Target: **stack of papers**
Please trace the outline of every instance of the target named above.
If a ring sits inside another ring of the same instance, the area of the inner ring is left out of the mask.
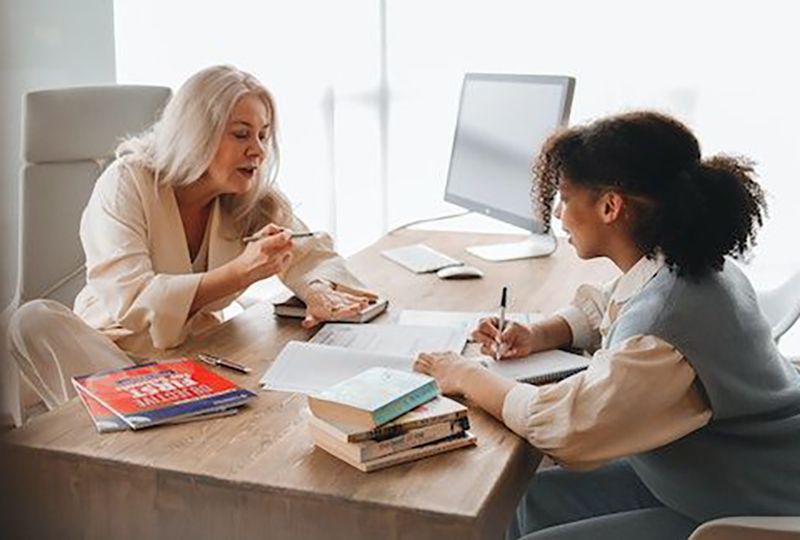
[[[407,371],[411,371],[415,357],[421,352],[452,350],[460,353],[465,345],[464,333],[458,329],[445,327],[409,327],[393,325],[368,325],[328,324],[323,327],[310,342],[291,341],[287,344],[261,379],[261,384],[265,389],[305,393],[316,393],[373,367],[384,367]]]

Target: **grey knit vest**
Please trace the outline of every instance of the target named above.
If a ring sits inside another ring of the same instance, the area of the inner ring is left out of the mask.
[[[707,399],[713,413],[711,421],[704,427],[678,440],[657,449],[631,457],[630,461],[640,478],[665,505],[698,521],[733,515],[800,515],[800,374],[778,351],[771,337],[770,330],[758,307],[754,291],[747,279],[733,263],[727,261],[722,272],[712,272],[698,280],[679,277],[666,266],[637,294],[627,302],[609,331],[605,344],[612,348],[635,335],[653,335],[675,346],[688,360],[697,374],[696,383]]]

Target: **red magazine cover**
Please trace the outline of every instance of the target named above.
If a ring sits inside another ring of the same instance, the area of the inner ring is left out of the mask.
[[[125,421],[88,394],[83,389],[74,384],[77,393],[94,423],[99,433],[109,433],[130,430],[130,427]],[[193,416],[177,418],[167,423],[181,423],[211,419],[223,416],[230,416],[237,413],[239,409],[235,407],[218,411],[213,411]]]
[[[185,358],[178,360],[152,363],[111,370],[73,378],[74,385],[120,418],[133,430],[172,421],[179,418],[220,411],[241,405],[256,394],[239,387],[232,382],[208,369],[202,364],[191,359]]]

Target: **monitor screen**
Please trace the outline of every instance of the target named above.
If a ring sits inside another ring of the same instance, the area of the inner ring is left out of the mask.
[[[547,137],[568,121],[575,82],[573,78],[564,76],[510,75],[467,73],[464,78],[445,194],[446,201],[537,233],[543,232],[543,225],[534,216],[530,195],[531,189],[531,164]]]

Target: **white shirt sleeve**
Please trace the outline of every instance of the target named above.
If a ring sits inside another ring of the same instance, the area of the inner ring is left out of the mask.
[[[202,274],[167,274],[154,272],[147,238],[158,231],[149,231],[143,203],[134,183],[131,170],[118,163],[112,165],[98,180],[81,220],[80,235],[86,257],[87,283],[112,318],[114,322],[132,333],[147,331],[155,347],[161,349],[177,346],[185,339],[187,318]]]
[[[601,287],[586,284],[579,286],[571,303],[555,312],[554,314],[564,319],[570,328],[572,335],[572,347],[584,350],[595,350],[601,343],[600,326],[607,308],[617,279]]]
[[[279,276],[282,282],[299,297],[304,300],[310,285],[315,281],[322,280],[342,284],[364,290],[364,285],[349,271],[343,258],[334,250],[333,241],[328,234],[318,234],[313,237],[295,240],[294,257],[289,267]],[[307,226],[295,216],[290,228],[296,231],[308,231]]]
[[[502,413],[505,424],[540,450],[566,466],[585,469],[596,467],[610,460],[658,448],[690,433],[707,424],[711,417],[711,409],[695,383],[696,374],[686,358],[670,344],[654,336],[633,336],[614,350],[604,349],[596,352],[589,368],[558,383],[540,387],[518,384],[506,395]]]

